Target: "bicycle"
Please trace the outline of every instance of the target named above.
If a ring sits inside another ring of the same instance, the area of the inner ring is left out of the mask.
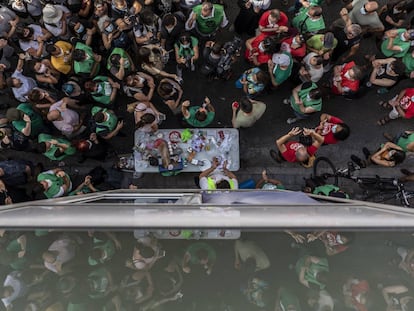
[[[362,168],[352,162],[349,161],[346,168],[336,168],[334,164],[326,157],[319,157],[314,161],[313,172],[313,176],[324,180],[326,184],[331,184],[338,186],[339,182],[339,178],[343,178],[351,180],[364,190],[365,194],[365,200],[369,200],[378,203],[383,203],[393,199],[399,201],[402,206],[409,207],[414,203],[414,191],[407,191],[404,184],[396,178],[384,178],[377,175],[373,177],[363,177],[357,176],[354,174]],[[374,191],[371,194],[370,191]]]

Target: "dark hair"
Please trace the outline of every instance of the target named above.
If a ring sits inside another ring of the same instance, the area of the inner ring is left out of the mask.
[[[184,32],[180,34],[179,38],[179,42],[182,44],[183,44],[185,40],[186,41],[190,43],[191,43],[191,36],[189,32]]]
[[[142,115],[139,121],[136,125],[136,128],[140,128],[147,124],[151,124],[155,121],[155,117],[154,114],[150,113],[146,113]]]
[[[33,146],[33,150],[38,153],[45,153],[46,151],[46,144],[45,142],[41,142],[39,143],[38,143]]]
[[[32,190],[33,193],[37,195],[39,194],[43,194],[43,193],[45,190],[44,186],[39,182],[36,182],[33,187]]]
[[[86,56],[86,52],[84,50],[80,49],[75,49],[72,54],[72,57],[74,61],[80,62],[84,60],[85,60]]]
[[[264,53],[268,54],[272,54],[276,53],[280,51],[281,45],[280,39],[276,36],[268,36],[263,41],[262,40],[263,44]]]
[[[256,73],[256,77],[258,82],[263,84],[266,85],[269,83],[270,78],[268,73],[262,70],[261,70]]]
[[[316,280],[321,283],[326,284],[328,279],[328,272],[324,271],[319,271],[321,272],[318,272],[316,276]]]
[[[357,80],[361,80],[363,78],[364,74],[364,73],[360,66],[355,65],[355,66],[352,67],[352,68],[354,72],[354,79]]]
[[[9,88],[13,87],[13,79],[15,78],[11,77],[8,77],[6,80],[6,84]]]
[[[223,47],[222,43],[218,42],[215,42],[211,48],[211,52],[215,54],[220,54]]]
[[[28,94],[27,96],[30,102],[36,103],[41,100],[41,98],[42,92],[38,89],[32,89]]]
[[[317,55],[313,57],[316,59],[316,65],[321,65],[323,62],[323,58],[321,56]]]
[[[140,12],[140,17],[143,24],[149,25],[153,23],[155,19],[155,15],[152,11],[151,9],[145,8]]]
[[[112,54],[110,58],[110,62],[112,66],[116,67],[120,67],[120,63],[121,55],[119,54]]]
[[[205,121],[207,117],[207,113],[204,111],[197,110],[195,114],[195,118],[199,121],[201,122]]]
[[[243,112],[248,113],[252,112],[253,108],[252,102],[247,97],[243,97],[240,101],[240,108]]]
[[[170,95],[174,88],[174,86],[168,81],[164,80],[163,82],[162,80],[157,89],[158,93],[161,97],[165,97],[169,95]]]
[[[248,258],[247,258],[245,262],[244,262],[242,267],[244,272],[248,274],[253,274],[255,271],[257,267],[257,264],[255,258],[251,257],[250,257]]]
[[[322,7],[318,6],[314,6],[310,8],[313,8],[313,16],[317,16],[316,17],[322,16]]]
[[[103,112],[101,111],[97,112],[93,117],[93,119],[96,121],[94,122],[100,123],[104,121],[105,120],[105,116]]]
[[[96,85],[96,82],[94,80],[90,79],[84,82],[84,86],[85,90],[89,92],[93,91],[93,89]]]
[[[98,260],[102,258],[103,252],[103,250],[102,249],[98,247],[95,247],[91,249],[89,253],[89,257],[94,260]]]
[[[74,28],[79,21],[80,23],[79,17],[75,15],[73,16],[72,16],[68,24],[68,25],[71,29],[75,29]]]
[[[309,97],[312,99],[317,100],[321,98],[322,96],[322,94],[319,88],[315,88],[317,89],[312,89],[309,93]]]
[[[344,123],[338,123],[342,128],[341,130],[334,133],[333,134],[334,138],[342,141],[348,138],[350,134],[350,129],[348,125]]]
[[[390,158],[391,160],[395,162],[395,164],[399,164],[403,162],[405,160],[406,154],[403,150],[399,150],[395,149],[394,148],[395,152]]]
[[[169,13],[167,14],[163,17],[162,24],[165,26],[172,26],[175,22],[175,16],[173,14]]]
[[[216,184],[216,188],[219,189],[231,189],[230,185],[228,181],[223,179],[224,180],[222,180]]]
[[[139,250],[140,255],[144,258],[150,258],[154,257],[155,253],[153,249],[151,247],[144,245],[140,247]]]
[[[56,46],[53,44],[48,44],[45,49],[48,54],[51,54],[57,50]]]
[[[392,69],[395,73],[399,75],[403,75],[405,72],[406,71],[406,67],[404,63],[399,59],[397,60],[396,60],[391,63],[392,65]]]
[[[141,64],[146,63],[150,63],[150,59],[151,51],[150,49],[144,46],[143,46],[139,48],[137,53],[138,61]]]
[[[201,260],[208,259],[208,252],[205,248],[201,248],[196,251],[196,255],[197,259]]]
[[[25,26],[19,25],[16,28],[15,33],[18,38],[19,39],[23,41],[30,41],[29,37],[33,35],[34,31],[33,28]],[[26,37],[24,34],[24,30],[27,29],[29,30],[29,33]]]

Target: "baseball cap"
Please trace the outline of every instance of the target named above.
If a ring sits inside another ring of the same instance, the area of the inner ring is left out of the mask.
[[[272,57],[272,62],[281,66],[289,66],[290,64],[290,57],[288,55],[280,53],[274,53]]]

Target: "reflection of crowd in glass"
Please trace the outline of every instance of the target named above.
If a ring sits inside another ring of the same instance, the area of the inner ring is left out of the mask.
[[[57,311],[66,310],[201,310],[250,310],[287,310],[291,311],[308,310],[365,310],[410,311],[414,306],[413,285],[414,269],[414,250],[408,248],[403,234],[388,234],[393,240],[383,240],[374,234],[367,239],[370,233],[358,233],[330,231],[271,233],[250,233],[237,240],[209,241],[157,239],[151,234],[136,239],[129,232],[78,232],[66,233],[37,230],[32,232],[2,231],[0,241],[3,285],[0,290],[1,299],[5,309],[22,311],[37,310]],[[170,238],[179,235],[189,237],[198,235],[195,231],[182,230],[170,230]]]
[[[389,1],[381,8],[376,1],[344,1],[344,8],[332,13],[338,17],[331,26],[326,25],[325,18],[329,8],[319,0],[298,0],[288,10],[270,9],[271,1],[238,0],[240,11],[231,26],[222,1],[180,0],[92,0],[72,0],[44,3],[40,0],[14,0],[0,9],[0,89],[16,100],[12,108],[3,103],[4,112],[0,119],[1,148],[42,153],[50,160],[57,161],[78,154],[80,163],[89,158],[103,160],[115,152],[110,141],[127,135],[123,131],[126,112],[133,114],[136,129],[152,133],[167,116],[177,115],[183,127],[206,127],[215,119],[216,109],[208,96],[201,106],[183,100],[183,70],[188,75],[197,70],[207,79],[231,79],[233,65],[240,53],[243,42],[246,48],[244,55],[251,67],[235,80],[235,85],[245,97],[232,105],[232,124],[235,128],[252,126],[265,113],[266,104],[259,100],[261,95],[270,93],[289,79],[297,85],[283,102],[293,110],[293,116],[287,120],[290,125],[322,111],[324,99],[337,95],[351,99],[363,96],[367,89],[374,87],[382,95],[402,79],[413,76],[414,54],[411,47],[414,37],[407,15],[413,5],[404,1]],[[2,163],[4,188],[10,188],[4,197],[8,203],[44,197],[51,198],[70,194],[73,189],[70,176],[60,168],[46,171],[30,162]],[[277,150],[271,153],[276,161],[300,162],[307,167],[312,166],[312,157],[322,144],[336,143],[349,137],[349,127],[341,118],[322,114],[319,126],[314,129],[295,128],[277,140]],[[414,136],[410,131],[389,138],[394,141],[373,155],[366,149],[366,160],[384,166],[393,166],[405,160],[400,154],[413,149]],[[377,123],[383,125],[392,119],[413,117],[413,88],[406,88],[390,100],[379,103],[391,112]],[[354,60],[362,41],[373,36],[379,43],[378,56],[366,55],[365,65],[357,65]],[[92,176],[86,178],[76,193],[98,191]],[[158,149],[165,169],[171,167],[166,143],[161,142]],[[219,40],[217,34],[224,31],[250,36],[243,41],[237,36],[227,41]],[[17,165],[30,167],[30,171],[17,182],[8,177],[22,172],[15,169]],[[14,186],[32,182],[25,195]],[[127,108],[120,103],[120,97],[127,100]],[[367,164],[354,155],[354,161]],[[291,141],[298,134],[303,140]]]

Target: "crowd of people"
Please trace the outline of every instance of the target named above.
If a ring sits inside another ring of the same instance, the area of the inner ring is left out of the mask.
[[[30,311],[34,310],[57,311],[71,310],[122,311],[134,310],[147,311],[153,310],[224,311],[240,310],[289,311],[311,310],[320,311],[347,310],[366,311],[370,310],[409,311],[414,307],[413,281],[414,273],[414,250],[408,247],[412,238],[408,233],[381,233],[324,231],[304,232],[289,231],[281,232],[243,232],[239,239],[209,240],[193,240],[203,234],[197,231],[169,229],[169,237],[184,236],[188,239],[157,239],[152,233],[143,237],[135,232],[64,232],[41,230],[20,232],[3,230],[0,237],[2,286],[0,286],[1,310]]]

